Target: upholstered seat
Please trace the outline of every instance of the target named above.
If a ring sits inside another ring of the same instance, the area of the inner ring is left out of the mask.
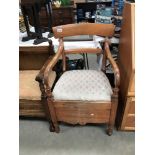
[[[34,100],[41,100],[41,94],[39,86],[37,82],[36,80],[35,82],[35,79],[39,71],[40,70],[21,70],[19,73],[19,99]],[[49,77],[51,85],[53,85],[54,80],[56,76],[56,73],[55,72],[51,72],[50,75],[50,79]]]
[[[98,100],[107,101],[111,101],[112,90],[109,82],[106,76],[103,72],[94,70],[74,70],[72,71],[66,71],[57,82],[53,91],[53,95],[55,100],[80,100],[85,101],[83,100],[90,101],[100,101]]]

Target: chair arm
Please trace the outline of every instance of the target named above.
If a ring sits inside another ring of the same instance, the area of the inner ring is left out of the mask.
[[[36,81],[41,82],[43,81],[43,77],[44,71],[47,65],[53,58],[55,54],[54,52],[54,48],[52,40],[48,40],[49,46],[49,54],[52,56],[49,56],[49,57],[46,62],[45,62],[43,66],[40,70],[35,79]]]
[[[52,59],[53,60],[48,61],[46,67],[45,65],[45,69],[43,69],[44,71],[43,70],[43,75],[44,85],[49,88],[50,87],[49,80],[49,74],[50,72],[58,61],[60,57],[61,56],[64,49],[64,46],[63,41],[61,38],[60,41],[58,49],[56,53]]]
[[[44,73],[45,69],[49,63],[50,62],[51,62],[54,56],[52,56],[54,55],[50,56],[44,64],[42,68],[40,70],[35,79],[36,81],[41,82],[43,81]]]
[[[60,44],[56,53],[56,54],[50,56],[44,64],[42,68],[40,70],[38,74],[35,79],[35,80],[39,82],[43,82],[45,80],[44,75],[44,73],[47,67],[49,67],[50,64],[51,66],[51,62],[54,62],[52,61],[57,59],[55,58],[59,58],[60,53],[61,55],[61,49],[60,51],[61,47],[63,50],[61,42]],[[54,63],[51,67],[53,68],[56,63],[57,62],[56,60],[55,64]]]
[[[120,72],[118,66],[112,56],[109,48],[109,42],[107,41],[105,41],[104,47],[106,55],[106,56],[108,59],[110,63],[111,64],[114,71],[115,81],[115,88],[118,88],[120,84]]]

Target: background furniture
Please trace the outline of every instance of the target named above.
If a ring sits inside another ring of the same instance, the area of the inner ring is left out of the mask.
[[[20,46],[19,49],[19,94],[19,116],[34,117],[46,117],[44,108],[41,102],[41,94],[40,89],[38,85],[38,83],[35,79],[41,68],[45,62],[51,54],[52,53],[52,49],[51,45],[49,46]],[[54,79],[51,81],[54,81],[55,77],[54,73],[53,76],[51,79]]]
[[[67,6],[62,6],[58,8],[57,8],[54,6],[52,6],[52,26],[62,25],[65,24],[69,24],[74,23],[74,15],[73,6],[71,5]],[[45,8],[42,8],[40,12],[40,23],[43,27],[44,26],[48,24],[48,19],[46,15],[46,11]]]
[[[76,7],[77,19],[77,23],[85,21],[91,22],[95,22],[95,16],[95,12],[97,8],[97,4],[105,4],[107,6],[111,6],[112,2],[88,2],[84,3],[76,3]],[[86,12],[91,12],[91,17],[89,18],[88,18],[84,15],[86,15]],[[93,15],[94,17],[92,17]]]
[[[74,47],[70,49],[66,48],[63,42],[63,37],[71,36],[75,35],[97,35],[109,37],[113,36],[115,26],[112,24],[106,24],[84,23],[82,24],[76,24],[64,25],[60,27],[54,27],[53,29],[54,37],[60,39],[60,43],[57,51],[52,61],[50,61],[43,66],[44,74],[43,75],[41,70],[39,75],[38,73],[38,77],[43,77],[44,81],[43,85],[44,87],[42,93],[46,96],[47,104],[46,104],[50,118],[50,130],[52,131],[59,132],[58,120],[59,121],[65,122],[73,124],[79,124],[83,125],[87,123],[105,123],[109,126],[107,131],[108,135],[112,134],[116,113],[118,100],[119,82],[120,76],[118,67],[111,55],[108,40],[105,40],[104,47],[106,57],[104,57],[103,64],[103,71],[86,70],[82,70],[66,71],[66,54],[87,53],[101,53],[103,49],[99,47],[96,42],[92,42],[91,45],[93,47],[79,47],[71,46]],[[49,80],[51,80],[49,76],[53,68],[61,55],[63,59],[63,70],[64,72],[56,84],[52,92]],[[111,64],[114,70],[115,76],[115,87],[112,89],[108,80],[105,74],[106,66],[105,68],[107,58]],[[81,86],[85,88],[81,88]]]
[[[119,65],[121,77],[120,88],[120,101],[118,109],[117,125],[120,130],[134,130],[135,128],[135,33],[135,27],[134,29],[135,23],[134,25],[135,19],[135,4],[133,3],[126,2],[124,8],[123,17],[123,21],[121,33],[119,49]]]
[[[63,6],[58,8],[54,7],[53,8],[52,18],[53,24],[52,24],[53,26],[62,25],[74,23],[74,17],[73,6]]]
[[[21,0],[20,5],[24,20],[25,26],[26,26],[27,36],[22,38],[23,41],[27,41],[31,39],[35,39],[34,42],[34,44],[37,44],[48,41],[48,39],[43,37],[42,34],[43,30],[45,31],[49,31],[49,37],[51,34],[51,28],[52,24],[51,19],[51,4],[50,0]],[[47,23],[48,24],[44,26],[46,27],[41,27],[40,22],[40,20],[39,13],[42,7],[44,7],[46,12]],[[35,32],[31,32],[29,27],[29,23],[34,26]]]

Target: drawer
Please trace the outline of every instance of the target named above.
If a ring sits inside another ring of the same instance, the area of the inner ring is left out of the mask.
[[[96,123],[105,123],[109,121],[110,113],[110,104],[106,104],[102,103],[98,104],[94,103],[76,103],[55,103],[55,108],[58,121],[67,122],[67,123],[76,124]]]
[[[53,18],[57,18],[66,17],[71,17],[73,13],[73,11],[69,9],[56,9],[58,10],[53,10]]]
[[[72,23],[72,19],[70,18],[61,18],[59,19],[53,19],[53,25],[56,26],[60,25],[71,24]]]

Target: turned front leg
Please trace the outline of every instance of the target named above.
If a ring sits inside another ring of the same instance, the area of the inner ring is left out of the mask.
[[[112,102],[111,106],[110,119],[108,125],[107,133],[110,137],[112,135],[115,122],[116,115],[118,103],[118,89],[116,88],[114,88],[114,94],[112,96],[111,102]]]

